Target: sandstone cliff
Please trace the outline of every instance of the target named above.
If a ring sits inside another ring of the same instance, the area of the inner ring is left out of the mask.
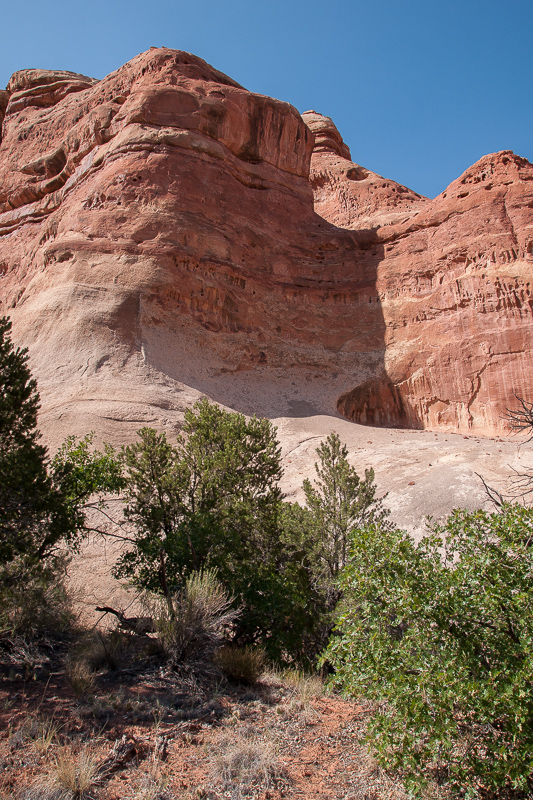
[[[17,340],[29,347],[43,402],[43,423],[58,435],[95,428],[114,439],[129,438],[141,423],[175,426],[184,407],[201,394],[247,413],[287,416],[340,412],[353,421],[372,424],[492,433],[503,429],[501,414],[516,394],[533,397],[530,278],[533,261],[533,166],[509,151],[484,157],[433,201],[351,162],[350,152],[331,120],[312,111],[300,116],[291,105],[249,92],[195,56],[176,50],[150,49],[101,81],[70,73],[30,69],[15,74],[0,97],[0,286],[0,312],[11,315]]]

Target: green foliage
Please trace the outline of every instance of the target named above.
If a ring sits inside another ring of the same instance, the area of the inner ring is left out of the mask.
[[[123,489],[125,484],[122,472],[122,464],[113,447],[105,443],[102,451],[93,448],[94,435],[92,431],[79,441],[73,435],[67,438],[51,460],[50,469],[53,484],[61,498],[68,524],[63,533],[63,538],[74,550],[78,546],[80,537],[88,530],[87,514],[92,509],[104,510],[110,495],[115,495]]]
[[[350,533],[355,528],[363,526],[371,522],[384,522],[389,513],[383,508],[382,499],[376,499],[376,487],[374,481],[374,471],[370,469],[365,470],[365,476],[362,480],[348,461],[348,449],[333,431],[317,449],[320,463],[315,463],[317,478],[314,487],[309,480],[305,479],[303,485],[306,497],[306,505],[311,515],[317,535],[313,549],[318,556],[324,576],[331,584],[335,581],[341,569],[346,565]]]
[[[373,470],[366,470],[362,480],[348,461],[348,450],[333,431],[316,450],[319,460],[314,466],[318,477],[313,486],[307,478],[303,484],[307,505],[303,508],[296,503],[284,505],[282,512],[283,545],[290,556],[291,587],[294,595],[295,619],[301,638],[300,659],[309,667],[327,643],[333,624],[333,614],[341,595],[338,583],[339,573],[347,562],[350,537],[356,527],[374,522],[387,527],[388,511],[383,507],[383,498],[377,498]]]
[[[434,525],[431,534],[417,544],[405,533],[374,524],[355,532],[350,557],[341,582],[344,598],[336,630],[324,657],[335,667],[334,684],[352,696],[363,695],[379,704],[369,732],[383,765],[403,768],[408,785],[417,797],[426,778],[432,776],[473,798],[511,786],[525,797],[531,797],[533,762],[533,509],[506,504],[500,513],[455,511],[443,525]]]
[[[183,431],[174,448],[163,435],[145,427],[139,433],[139,441],[123,450],[126,485],[126,518],[135,528],[133,547],[118,562],[115,575],[127,578],[137,587],[163,593],[180,591],[191,572],[215,567],[220,581],[245,610],[239,623],[237,637],[244,642],[266,639],[279,656],[286,645],[278,634],[281,624],[289,618],[292,606],[285,586],[284,567],[287,558],[280,546],[279,525],[281,494],[278,484],[281,475],[280,452],[275,429],[267,419],[248,419],[241,414],[227,412],[203,399],[186,413]]]
[[[39,443],[40,434],[37,429],[37,415],[39,407],[39,396],[28,366],[27,350],[14,347],[10,337],[11,322],[4,316],[0,321],[0,473],[1,477],[0,486],[0,581],[6,581],[5,568],[7,564],[16,562],[19,568],[47,555],[63,534],[65,527],[65,508],[48,474],[46,462],[47,455],[45,447]]]
[[[10,337],[11,322],[3,316],[0,320],[0,626],[0,636],[7,637],[14,635],[34,636],[63,629],[72,617],[64,582],[67,560],[64,545],[74,547],[86,528],[86,512],[90,497],[97,491],[115,491],[120,484],[120,467],[110,447],[101,452],[90,452],[91,435],[78,443],[72,438],[65,443],[53,460],[49,462],[46,448],[41,444],[37,423],[39,400],[36,383],[29,370],[27,350],[14,347]]]

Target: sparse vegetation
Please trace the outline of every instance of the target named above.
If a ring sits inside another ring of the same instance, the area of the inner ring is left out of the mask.
[[[90,792],[98,781],[99,775],[99,761],[98,754],[85,746],[79,753],[68,747],[59,751],[54,758],[51,775],[48,780],[39,786],[40,796],[45,800],[88,800]]]
[[[192,573],[186,580],[183,589],[178,593],[163,598],[155,597],[147,602],[155,623],[158,638],[162,645],[165,659],[172,665],[173,669],[191,671],[198,674],[213,669],[213,659],[231,633],[240,612],[232,607],[232,600],[212,569],[197,573]]]
[[[0,739],[0,792],[17,800],[79,800],[102,797],[115,773],[151,760],[133,780],[130,794],[138,800],[171,800],[175,797],[256,797],[289,788],[291,777],[276,743],[322,724],[321,705],[341,702],[328,695],[315,668],[320,651],[327,645],[321,664],[331,672],[330,685],[358,701],[351,707],[352,735],[366,729],[375,754],[351,785],[358,797],[362,784],[386,787],[387,797],[405,798],[391,770],[402,776],[412,797],[521,800],[533,794],[533,555],[533,510],[499,500],[499,513],[456,511],[419,543],[394,528],[376,491],[372,469],[361,479],[349,464],[347,449],[334,432],[317,448],[316,481],[304,480],[305,506],[284,502],[279,488],[282,456],[272,423],[227,412],[204,400],[186,413],[183,430],[174,446],[153,429],[141,429],[138,441],[117,454],[110,445],[97,451],[90,434],[79,442],[70,437],[50,461],[36,426],[39,397],[28,368],[26,351],[12,346],[9,320],[1,318],[0,333],[0,669],[19,690],[2,698],[0,714],[13,721],[24,707],[27,720]],[[114,572],[142,591],[148,615],[137,618],[104,606],[118,621],[116,630],[78,631],[64,580],[71,555],[92,525],[87,514],[100,512],[113,524],[105,504],[110,495],[125,510],[115,534],[127,544]],[[163,766],[173,740],[186,750],[204,742],[204,728],[210,731],[201,783],[188,780],[180,788]],[[107,756],[87,743],[88,734],[125,724],[146,726],[147,738],[119,735]],[[531,430],[531,405],[524,402],[510,419],[519,430]],[[13,776],[24,768],[33,778],[17,787]],[[38,686],[41,697],[28,707],[29,686]],[[69,709],[59,721],[54,714],[63,700]],[[52,700],[46,697],[50,680],[58,682]]]
[[[72,690],[76,698],[80,700],[85,700],[91,697],[94,693],[96,684],[96,680],[94,671],[85,659],[81,658],[68,662],[66,670],[66,676],[68,684]]]
[[[283,684],[292,688],[295,692],[300,702],[306,705],[314,698],[321,696],[325,693],[325,689],[323,681],[318,674],[308,674],[301,670],[293,669],[288,669],[283,671],[280,677]]]
[[[213,763],[211,778],[215,786],[219,786],[234,800],[239,800],[256,792],[270,789],[281,779],[284,771],[280,763],[272,735],[260,735],[255,730],[245,728],[241,733],[232,732],[224,735],[217,741],[212,753]]]
[[[73,656],[76,662],[84,662],[91,672],[97,672],[103,669],[117,670],[124,666],[129,665],[139,650],[140,644],[133,634],[118,630],[109,631],[94,631],[82,637],[76,644],[73,650]]]

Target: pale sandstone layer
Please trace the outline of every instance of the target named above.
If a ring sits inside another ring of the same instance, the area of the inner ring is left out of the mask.
[[[12,316],[16,341],[28,345],[43,401],[41,422],[51,443],[92,428],[115,441],[130,440],[141,423],[176,429],[183,411],[197,397],[206,395],[228,407],[279,419],[341,414],[358,423],[494,435],[505,430],[501,415],[517,395],[533,397],[530,278],[533,262],[533,165],[508,151],[484,157],[433,201],[351,162],[350,152],[331,120],[312,111],[300,116],[291,105],[249,92],[196,57],[180,51],[153,48],[100,81],[72,73],[30,69],[15,74],[0,97],[0,118],[4,115],[0,153],[0,312]]]

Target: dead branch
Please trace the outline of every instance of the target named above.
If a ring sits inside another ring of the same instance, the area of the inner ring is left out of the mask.
[[[108,613],[112,614],[118,618],[120,626],[124,628],[140,635],[143,635],[155,632],[155,626],[152,617],[126,617],[122,611],[114,609],[111,607],[105,606],[103,607],[96,607],[96,610],[105,614]]]
[[[526,440],[528,442],[533,440],[533,404],[525,400],[515,393],[514,395],[518,403],[518,409],[506,409],[503,419],[507,420],[513,433],[520,433],[525,431],[528,433]]]
[[[479,473],[475,473],[480,480],[483,484],[486,493],[491,502],[498,508],[501,509],[503,506],[505,501],[503,495],[499,492],[488,485],[483,477]]]

